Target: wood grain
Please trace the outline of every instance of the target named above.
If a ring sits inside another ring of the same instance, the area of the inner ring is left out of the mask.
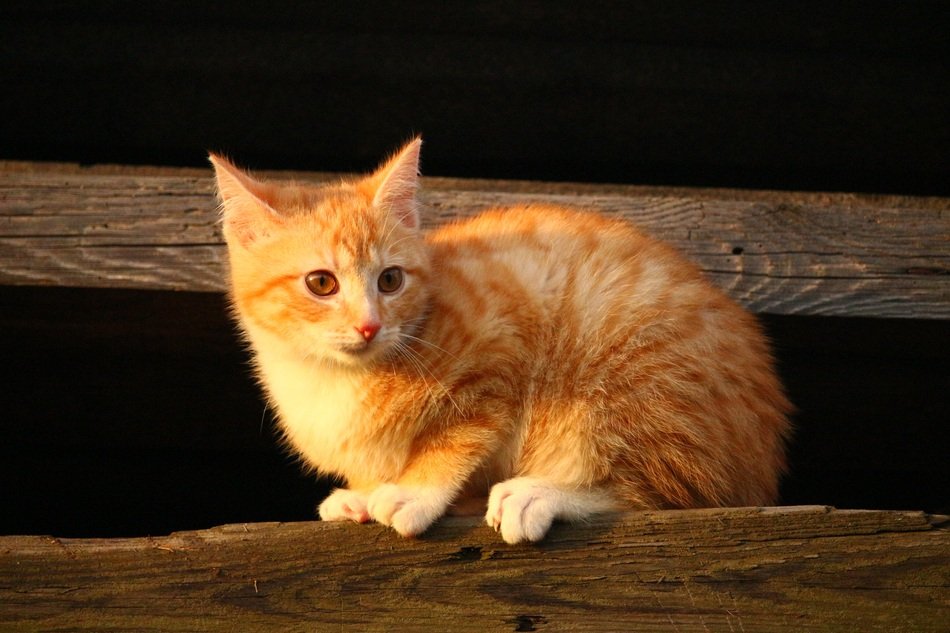
[[[424,179],[425,222],[427,226],[471,215],[488,206],[535,202],[569,204],[631,219],[652,234],[672,243],[703,269],[712,280],[753,311],[784,314],[935,318],[950,318],[950,199],[909,197],[658,188],[624,186],[445,179]],[[89,170],[73,166],[18,163],[0,166],[0,284],[50,285],[160,289],[219,292],[225,289],[222,246],[211,179],[199,170],[108,167]],[[320,180],[337,178],[331,174],[269,174]]]
[[[915,512],[850,511],[804,506],[630,513],[602,518],[583,526],[555,526],[547,541],[533,546],[510,546],[474,519],[446,519],[419,540],[405,540],[377,525],[306,523],[233,525],[157,538],[79,540],[32,536],[0,537],[0,629],[7,631],[63,631],[120,630],[179,632],[194,631],[576,631],[638,630],[659,631],[945,631],[950,618],[950,538],[946,519]]]

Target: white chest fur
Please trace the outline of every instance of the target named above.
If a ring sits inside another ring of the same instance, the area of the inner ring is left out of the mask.
[[[392,437],[379,427],[385,420],[372,420],[363,404],[369,387],[366,375],[278,354],[271,355],[258,353],[257,359],[266,386],[277,407],[281,426],[288,441],[309,465],[323,472],[340,475],[349,480],[385,482],[396,480],[406,461],[411,438]]]

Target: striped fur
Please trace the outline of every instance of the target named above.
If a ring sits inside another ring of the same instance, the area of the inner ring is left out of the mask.
[[[625,508],[673,508],[774,503],[782,470],[790,406],[775,375],[768,346],[756,322],[668,246],[651,239],[626,222],[562,207],[531,205],[489,210],[474,218],[422,233],[416,196],[419,143],[417,138],[367,178],[326,186],[261,182],[213,155],[231,267],[231,295],[236,316],[253,349],[258,375],[278,415],[285,440],[314,470],[343,477],[348,487],[335,491],[318,509],[324,520],[379,520],[405,535],[417,535],[447,511],[481,511],[507,542],[539,540],[555,519],[581,519],[594,513]],[[309,292],[303,278],[316,270],[332,272],[340,289],[323,298]],[[393,266],[405,271],[402,287],[392,294],[378,290],[379,274]],[[359,327],[378,322],[379,332],[367,343]]]

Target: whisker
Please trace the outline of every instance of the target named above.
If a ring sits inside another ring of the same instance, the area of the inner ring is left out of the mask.
[[[452,397],[448,389],[435,375],[430,368],[426,366],[421,355],[416,351],[407,346],[406,349],[409,353],[417,357],[419,366],[423,368],[441,389],[445,396],[460,414],[462,413],[462,409]]]
[[[437,351],[445,354],[456,360],[460,360],[459,358],[450,352],[441,347],[414,335],[403,333],[402,336],[417,342]]]
[[[408,348],[401,341],[397,341],[393,346],[393,350],[396,352],[397,356],[403,359],[416,371],[423,383],[431,399],[435,401],[435,396],[433,393],[428,381],[422,371],[423,368],[419,365],[417,360],[412,357],[408,352]],[[393,368],[394,373],[395,375],[395,368]]]
[[[405,241],[411,240],[415,238],[415,236],[413,235],[407,235],[397,240],[388,246],[391,248]],[[392,232],[391,230],[390,233]]]
[[[402,340],[398,340],[394,346],[402,355],[406,359],[416,368],[428,389],[429,387],[428,383],[421,371],[425,371],[434,382],[441,388],[442,392],[460,414],[462,413],[462,409],[452,397],[448,390],[445,386],[425,364],[424,359],[419,352],[413,349]],[[430,396],[435,397],[430,390]]]
[[[398,221],[393,222],[381,242],[386,243],[394,232],[400,226],[401,222],[397,220]],[[415,239],[418,235],[410,233],[392,244],[389,245],[390,249],[401,242],[407,240]],[[392,216],[391,208],[387,209],[387,213],[391,218]]]

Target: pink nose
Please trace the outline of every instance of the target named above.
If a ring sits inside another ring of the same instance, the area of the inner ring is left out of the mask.
[[[367,342],[371,342],[381,328],[381,324],[374,322],[368,322],[357,326],[355,328],[363,337]]]

